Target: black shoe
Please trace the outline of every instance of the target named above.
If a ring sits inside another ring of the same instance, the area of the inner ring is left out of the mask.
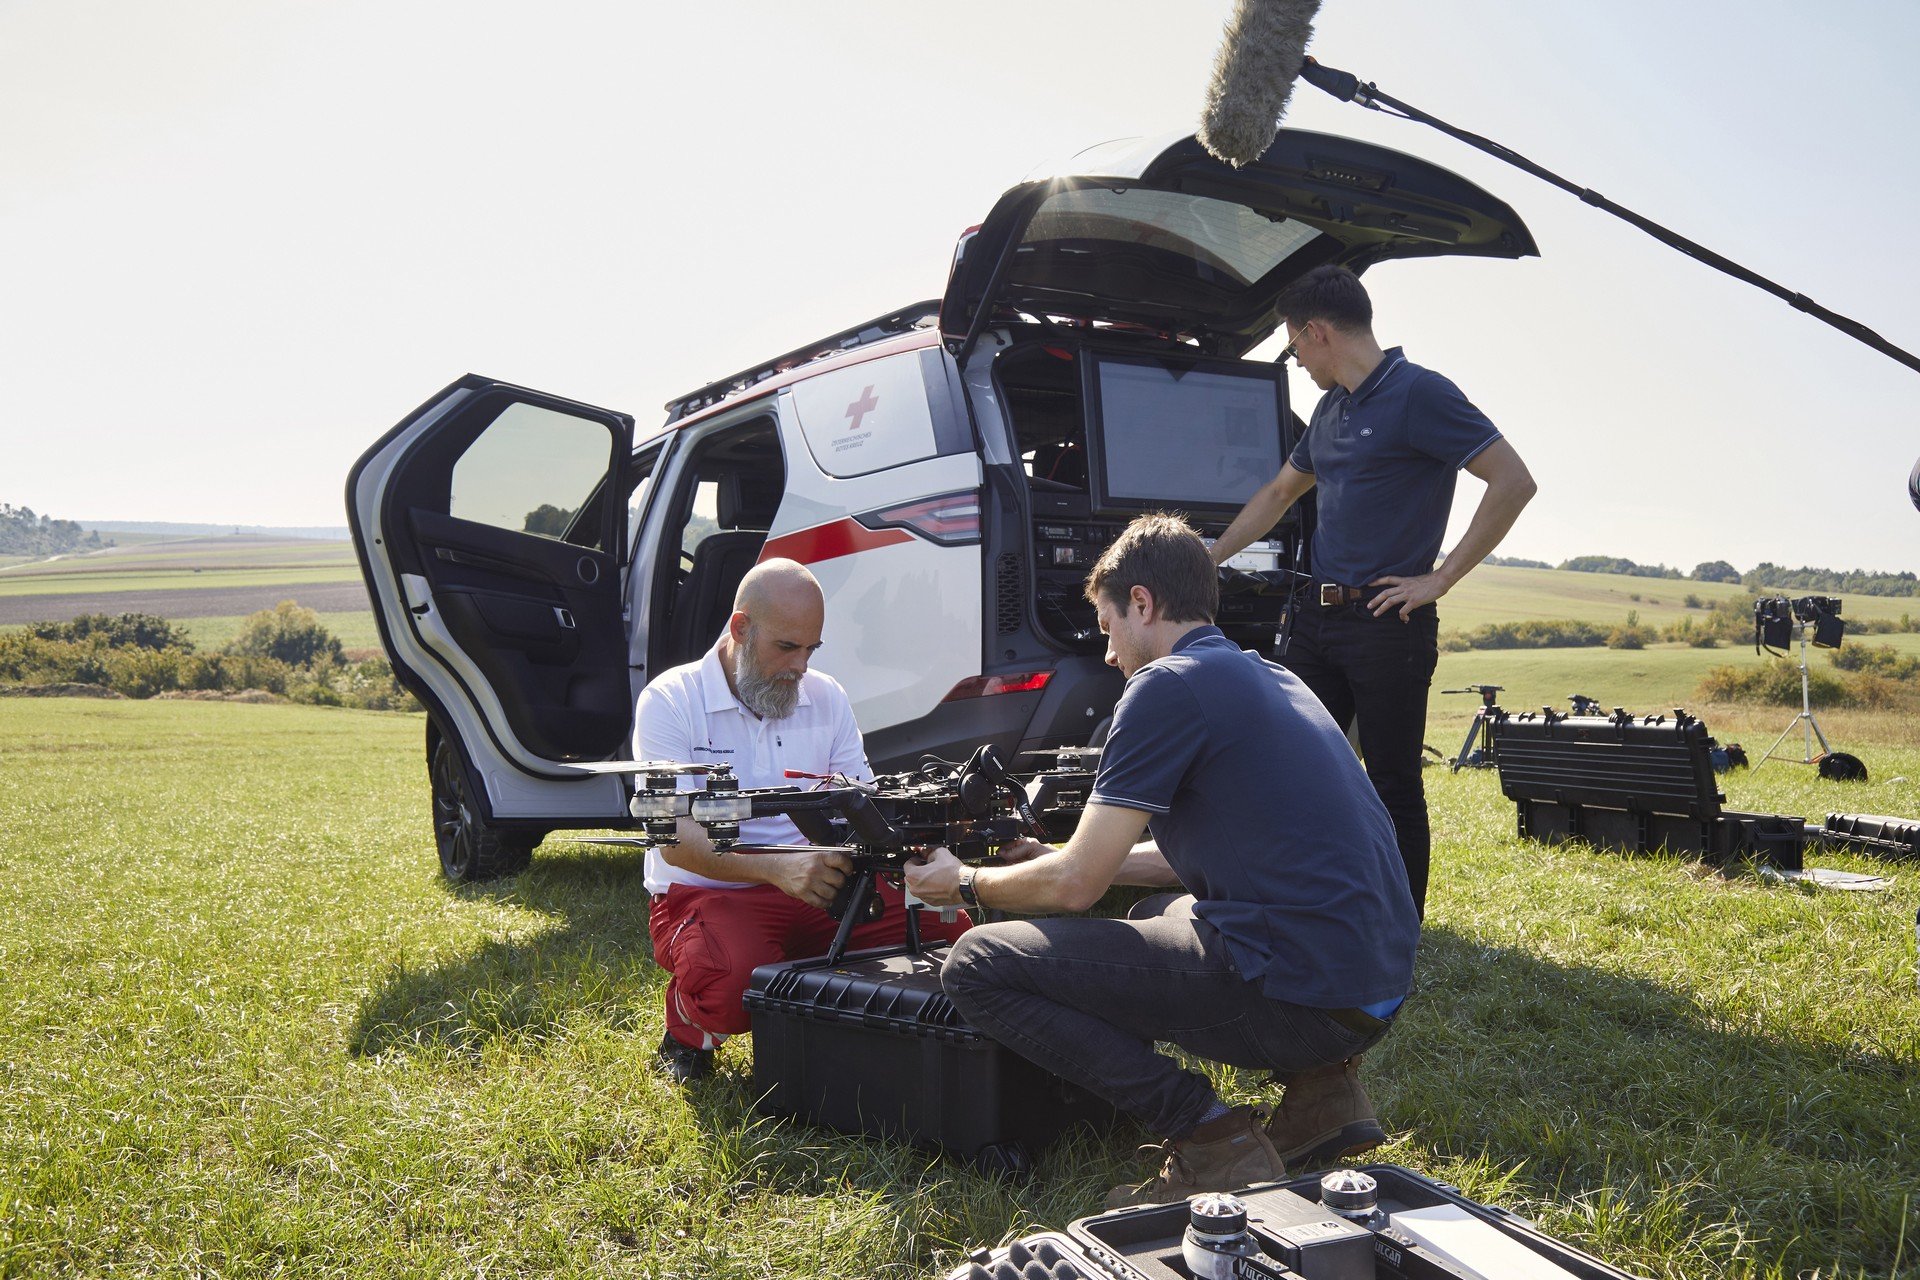
[[[715,1051],[697,1048],[683,1044],[667,1032],[656,1052],[664,1072],[675,1085],[685,1085],[712,1075]]]

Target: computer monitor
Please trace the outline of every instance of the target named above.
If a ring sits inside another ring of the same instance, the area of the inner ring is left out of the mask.
[[[1083,401],[1086,408],[1090,498],[1097,514],[1119,516],[1166,508],[1199,516],[1230,518],[1258,489],[1276,476],[1291,445],[1284,375],[1279,365],[1181,356],[1088,351],[1083,360]]]

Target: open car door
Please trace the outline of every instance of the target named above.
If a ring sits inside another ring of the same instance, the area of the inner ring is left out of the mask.
[[[437,827],[443,818],[525,833],[557,826],[605,825],[624,817],[625,789],[620,779],[591,769],[591,763],[626,754],[632,716],[622,591],[627,512],[624,479],[634,428],[629,416],[470,375],[443,390],[377,442],[353,467],[346,486],[349,522],[382,638],[399,680],[427,706]]]

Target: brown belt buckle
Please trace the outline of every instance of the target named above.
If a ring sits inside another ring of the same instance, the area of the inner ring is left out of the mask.
[[[1344,596],[1344,589],[1336,583],[1321,583],[1319,587],[1319,602],[1322,607],[1333,607],[1345,603]]]

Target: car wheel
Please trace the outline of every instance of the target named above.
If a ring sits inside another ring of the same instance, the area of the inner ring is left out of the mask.
[[[991,1143],[980,1148],[973,1154],[972,1163],[975,1169],[988,1176],[1012,1179],[1022,1179],[1032,1176],[1033,1160],[1026,1148],[1019,1143]]]
[[[482,822],[474,808],[457,752],[449,739],[442,738],[436,745],[430,763],[431,802],[436,846],[443,874],[455,883],[478,881],[519,874],[527,868],[540,837],[526,833],[503,831]]]

